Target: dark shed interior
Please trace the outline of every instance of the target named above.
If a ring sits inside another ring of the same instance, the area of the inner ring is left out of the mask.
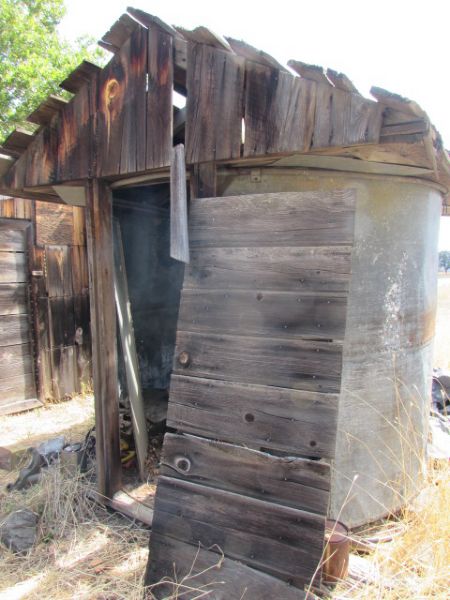
[[[145,406],[145,412],[150,431],[153,424],[158,424],[166,420],[169,381],[171,375],[181,288],[183,280],[184,268],[183,263],[170,258],[170,232],[169,228],[170,206],[170,189],[168,183],[131,188],[114,193],[113,204],[113,213],[120,226],[131,310],[139,365],[140,379]],[[127,389],[123,357],[119,363],[119,380],[122,399],[126,401]],[[123,354],[118,343],[119,355]]]

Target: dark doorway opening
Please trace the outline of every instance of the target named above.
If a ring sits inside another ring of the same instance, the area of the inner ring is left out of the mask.
[[[184,274],[184,264],[170,257],[170,188],[168,182],[125,189],[113,192],[113,217],[120,226],[120,230],[139,370],[149,443],[147,462],[148,483],[153,484],[157,475],[157,467],[162,440],[165,431],[170,377],[172,370],[180,297]],[[126,372],[120,338],[118,334],[119,382],[120,412],[121,416],[122,464],[127,467],[126,457],[133,444],[131,416]],[[136,470],[132,467],[123,469],[125,488],[132,487],[132,481],[136,482]]]

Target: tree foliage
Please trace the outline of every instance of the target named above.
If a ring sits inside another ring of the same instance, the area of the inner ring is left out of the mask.
[[[73,45],[59,38],[57,27],[65,13],[64,0],[0,0],[0,141],[31,113],[49,94],[58,91],[58,84],[85,58],[92,58],[96,53],[91,40],[83,37]]]
[[[446,250],[439,252],[439,267],[444,269],[446,273],[450,270],[450,251]]]

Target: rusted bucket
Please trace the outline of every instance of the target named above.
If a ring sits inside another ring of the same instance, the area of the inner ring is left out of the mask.
[[[350,540],[348,536],[348,529],[342,522],[327,519],[325,531],[325,541],[324,562],[322,570],[322,582],[330,585],[346,578],[348,574],[350,544]]]

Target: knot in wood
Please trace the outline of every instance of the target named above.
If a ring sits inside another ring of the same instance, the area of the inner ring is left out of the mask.
[[[189,472],[189,471],[191,467],[191,462],[188,458],[181,456],[176,458],[175,459],[174,463],[176,469],[185,473]]]
[[[181,366],[186,367],[190,364],[190,356],[188,352],[184,351],[183,351],[179,354],[178,359],[178,360]]]

